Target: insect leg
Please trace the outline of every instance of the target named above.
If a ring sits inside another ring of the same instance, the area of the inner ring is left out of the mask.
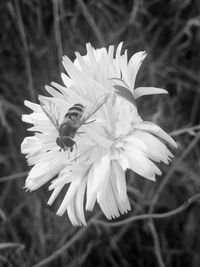
[[[80,134],[85,134],[87,132],[77,132],[78,137]]]
[[[85,122],[84,125],[92,123],[96,121],[96,119],[92,120],[88,122]]]
[[[77,153],[77,145],[75,141],[75,145],[74,143],[76,151],[75,154],[75,161],[76,163]]]
[[[69,150],[67,150],[68,154],[68,158],[69,160],[70,156]]]

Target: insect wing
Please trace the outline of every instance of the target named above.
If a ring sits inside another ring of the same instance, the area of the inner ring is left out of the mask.
[[[80,125],[84,124],[93,114],[95,114],[96,111],[101,108],[101,107],[107,100],[109,96],[109,94],[105,94],[103,95],[102,95],[96,99],[96,100],[92,105],[89,110],[84,113],[82,118],[80,122]]]
[[[57,113],[57,111],[54,103],[49,100],[45,99],[41,97],[39,97],[40,105],[42,109],[45,114],[49,119],[58,131],[59,131],[59,124],[58,120],[55,116],[54,113]]]

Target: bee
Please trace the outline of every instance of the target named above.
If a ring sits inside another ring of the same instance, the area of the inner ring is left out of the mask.
[[[80,103],[76,104],[69,108],[69,109],[65,115],[63,122],[59,125],[59,118],[58,118],[54,115],[59,113],[55,110],[55,106],[54,103],[49,100],[46,99],[41,96],[39,98],[41,108],[57,130],[59,135],[56,139],[56,144],[60,147],[60,151],[62,150],[67,151],[65,150],[70,150],[71,153],[73,150],[74,144],[76,147],[76,143],[74,139],[74,138],[78,133],[79,135],[78,130],[82,125],[91,123],[95,121],[95,120],[88,122],[89,118],[98,111],[107,100],[109,96],[109,94],[105,94],[98,97],[98,98],[91,106],[89,109],[85,110],[85,107],[81,104]],[[53,113],[53,109],[54,107],[54,111]]]

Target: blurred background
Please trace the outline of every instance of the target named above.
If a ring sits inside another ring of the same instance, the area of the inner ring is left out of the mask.
[[[124,49],[128,49],[129,56],[138,51],[146,50],[148,55],[139,72],[136,82],[138,86],[153,86],[167,89],[170,95],[142,97],[138,102],[139,111],[144,120],[154,121],[171,135],[178,142],[178,148],[175,152],[175,158],[169,166],[160,166],[164,174],[154,183],[127,172],[128,189],[132,210],[128,215],[120,218],[122,220],[134,215],[166,212],[177,208],[190,198],[200,192],[200,152],[199,148],[200,94],[200,2],[196,0],[114,0],[42,0],[0,0],[0,178],[0,266],[36,266],[102,266],[167,267],[200,266],[200,202],[196,201],[186,209],[175,216],[152,220],[148,219],[135,221],[115,227],[95,223],[92,219],[98,216],[101,221],[106,221],[97,204],[93,213],[86,214],[89,226],[82,228],[72,227],[67,216],[59,217],[55,215],[59,204],[59,200],[50,208],[46,203],[50,195],[47,184],[35,192],[25,192],[24,183],[29,169],[20,150],[20,145],[26,135],[31,135],[26,131],[27,125],[21,121],[21,115],[30,112],[23,104],[25,99],[36,102],[38,94],[48,95],[44,89],[45,84],[49,84],[52,80],[62,84],[60,72],[64,70],[61,64],[62,55],[68,55],[73,61],[75,50],[84,55],[86,42],[90,42],[96,48],[112,44],[117,45],[124,40]]]

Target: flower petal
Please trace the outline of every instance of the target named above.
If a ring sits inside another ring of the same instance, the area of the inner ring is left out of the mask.
[[[85,218],[83,206],[84,197],[86,185],[86,180],[87,182],[86,178],[84,178],[79,186],[76,196],[75,201],[75,208],[77,219],[80,222],[79,225],[85,225],[87,224]]]
[[[157,161],[158,162],[162,161],[167,164],[168,164],[171,158],[173,158],[173,155],[166,146],[166,145],[162,143],[159,139],[150,133],[144,131],[136,130],[134,134],[134,136],[143,142],[146,146],[146,148],[142,150],[145,151],[146,155],[153,160]]]
[[[53,88],[53,87],[46,85],[45,88],[48,93],[52,96],[56,98],[62,99],[63,101],[63,94],[62,94]]]
[[[158,170],[159,170],[149,159],[144,156],[136,154],[135,152],[126,150],[125,152],[129,161],[130,165],[130,169],[142,176],[150,180],[155,181],[155,175],[156,173],[159,174]]]
[[[139,69],[143,61],[146,57],[146,53],[145,51],[141,51],[136,53],[130,58],[128,65],[129,74],[130,78],[130,87],[134,89],[136,77]]]
[[[113,168],[111,171],[111,176],[110,178],[114,194],[115,194],[115,197],[118,208],[121,214],[123,214],[129,211],[130,209],[131,211],[130,203],[128,199],[128,196],[126,196],[126,198],[124,202],[121,201],[119,197],[119,194],[117,186],[117,182],[115,176]]]
[[[130,103],[135,106],[136,104],[135,99],[133,95],[127,87],[119,85],[114,85],[113,87],[115,88],[115,92],[120,96],[126,100]]]
[[[71,183],[63,200],[57,212],[57,215],[62,216],[67,209],[70,203],[74,201],[75,195],[77,192],[79,186],[81,182],[81,179],[80,179],[78,180],[77,180]]]
[[[135,126],[136,129],[141,129],[139,130],[147,131],[163,139],[176,148],[177,148],[177,144],[176,143],[168,134],[157,125],[155,123],[147,121],[144,121],[140,123]]]
[[[53,192],[50,197],[47,203],[48,205],[52,205],[55,200],[61,191],[63,187],[64,186],[58,186],[60,187],[56,187],[53,191]]]
[[[35,112],[42,112],[41,106],[39,104],[33,103],[27,100],[25,100],[24,103],[24,105],[28,107],[34,111]]]
[[[66,87],[71,87],[73,84],[73,80],[68,77],[65,73],[61,73],[61,77]]]
[[[96,166],[97,169],[98,167],[99,166],[99,172],[100,170],[100,166],[101,165],[94,166],[96,165],[92,166],[88,174],[87,183],[87,191],[86,206],[86,210],[91,211],[92,211],[93,207],[94,207],[97,195],[97,191],[100,181],[100,177],[98,177],[94,176],[94,171]],[[100,172],[99,173],[96,169],[96,174],[100,176]]]
[[[98,202],[105,198],[106,190],[109,181],[110,171],[110,154],[108,153],[106,153],[102,155],[101,160],[101,179],[98,190],[97,199]]]
[[[98,133],[90,128],[87,128],[87,133],[90,138],[97,144],[101,146],[106,148],[111,146],[113,142],[106,137],[103,136],[98,134]]]
[[[74,201],[71,201],[68,206],[67,209],[68,216],[72,224],[72,225],[77,226],[81,225],[80,221],[78,220],[76,216],[75,205]]]
[[[136,88],[133,92],[133,94],[136,99],[142,96],[148,95],[161,94],[167,94],[169,93],[165,90],[160,88],[152,87],[140,87]]]
[[[120,201],[125,202],[127,198],[127,193],[126,182],[125,173],[122,169],[120,165],[119,165],[117,161],[112,161],[112,167],[114,171],[116,179],[117,189],[119,196]]]
[[[104,195],[105,196],[97,199],[99,200],[97,200],[102,210],[105,215],[109,220],[116,217],[119,217],[120,214],[119,213],[116,201],[114,195],[113,188],[112,188],[110,180],[109,180],[106,188],[104,189],[106,190]]]

